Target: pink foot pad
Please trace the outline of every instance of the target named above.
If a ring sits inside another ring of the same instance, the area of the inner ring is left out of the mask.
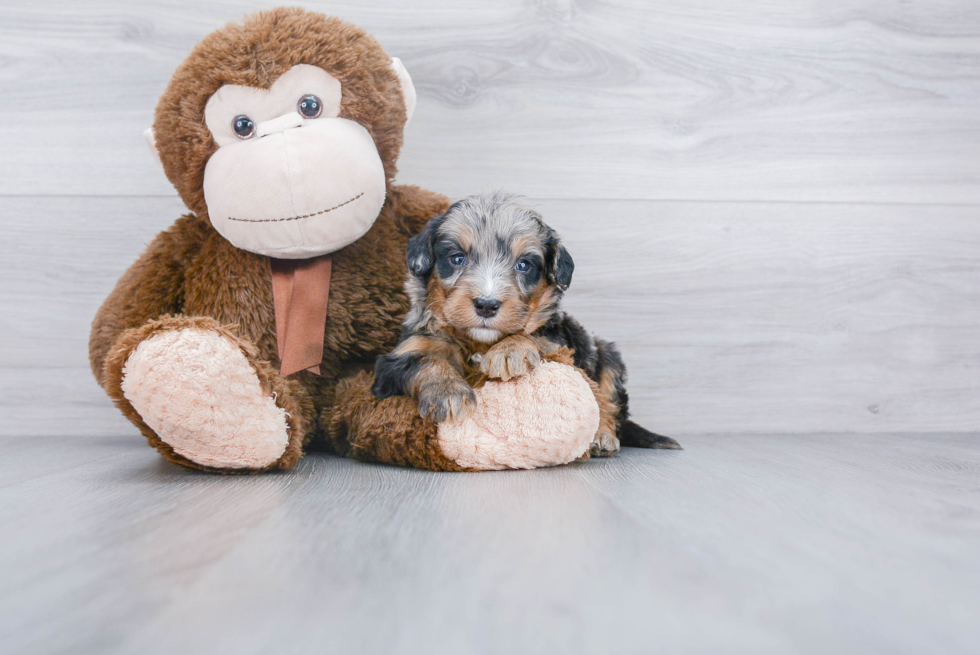
[[[257,375],[239,348],[216,332],[192,328],[157,333],[139,344],[129,357],[123,370],[122,392],[150,428],[179,454],[200,465],[221,468],[261,468],[272,464],[282,456],[288,444],[287,417],[284,409],[277,406],[273,397],[263,391]]]
[[[439,446],[445,456],[464,467],[483,470],[526,469],[564,464],[576,460],[587,452],[599,426],[599,408],[592,390],[579,371],[568,365],[550,361],[542,363],[526,375],[507,381],[490,381],[478,390],[478,407],[462,420],[440,423],[438,431]]]

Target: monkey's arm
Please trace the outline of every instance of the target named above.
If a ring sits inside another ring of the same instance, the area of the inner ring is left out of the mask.
[[[446,196],[411,185],[392,185],[389,194],[389,200],[397,210],[399,216],[408,234],[413,236],[421,231],[427,222],[433,217],[446,211],[451,203]]]
[[[169,313],[180,313],[183,305],[182,285],[186,262],[206,238],[207,224],[196,216],[188,215],[178,220],[173,226],[158,235],[134,264],[125,272],[98,311],[93,321],[89,342],[90,364],[97,381],[103,386],[104,380],[103,366],[106,356],[122,332],[142,325],[147,321]]]
[[[418,402],[420,415],[438,422],[464,416],[476,403],[476,394],[464,378],[462,354],[455,345],[440,339],[417,335],[406,337],[391,354],[380,356],[376,364],[376,378],[371,390],[378,399],[405,394]]]

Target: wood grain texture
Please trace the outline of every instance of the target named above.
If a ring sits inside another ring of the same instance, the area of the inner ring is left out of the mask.
[[[0,653],[651,653],[967,654],[980,642],[980,434],[980,5],[969,0],[851,0],[763,2],[610,0],[304,2],[365,27],[407,65],[419,90],[419,107],[406,135],[399,179],[459,197],[496,184],[535,197],[547,220],[561,232],[578,265],[566,305],[589,328],[619,343],[629,364],[634,415],[642,424],[682,439],[684,452],[627,451],[615,458],[532,472],[433,475],[312,454],[292,474],[229,478],[199,474],[166,464],[113,408],[87,370],[88,322],[121,273],[151,239],[184,211],[140,136],[173,69],[204,34],[270,2],[54,0],[0,6],[0,455]]]
[[[711,432],[970,431],[980,424],[980,265],[980,234],[975,207],[921,207],[819,204],[748,204],[548,201],[540,204],[545,216],[567,236],[578,265],[566,306],[591,329],[620,343],[630,370],[632,409],[642,422],[671,434]]]
[[[307,2],[305,6],[334,14],[365,27],[406,64],[418,86],[419,104],[401,160],[401,180],[460,196],[494,183],[539,197],[980,203],[980,5],[970,0],[894,2],[886,0],[853,0],[732,3],[721,0],[685,2],[543,0],[384,2]],[[271,3],[178,0],[147,3],[56,0],[0,6],[0,143],[0,194],[172,194],[140,137],[171,74],[195,42],[220,25]]]
[[[623,0],[606,2],[314,3],[307,5],[361,23],[410,66],[420,93],[420,106],[408,131],[400,179],[459,196],[496,184],[548,200],[541,203],[549,219],[564,232],[580,265],[568,305],[590,328],[621,343],[631,369],[635,413],[642,422],[668,432],[973,431],[980,425],[977,246],[976,205],[980,197],[980,12],[975,4],[838,0],[814,6],[801,0],[736,7],[718,0],[676,4]],[[86,370],[87,323],[122,271],[150,239],[183,211],[141,138],[170,73],[200,37],[263,4],[173,1],[141,4],[101,1],[80,4],[61,1],[0,6],[0,220],[9,239],[0,244],[0,367],[1,434],[131,434],[95,386]],[[652,202],[663,198],[689,198],[693,202]]]
[[[169,465],[137,439],[0,439],[0,526],[0,635],[5,653],[206,653],[323,652],[350,653],[714,653],[971,654],[980,636],[980,565],[975,552],[980,533],[980,439],[975,435],[915,436],[783,436],[691,437],[680,452],[626,451],[616,458],[530,472],[451,474],[404,470],[321,456],[305,459],[293,474],[229,478],[200,474]]]
[[[547,221],[561,233],[578,266],[565,305],[589,329],[620,344],[629,368],[633,413],[641,423],[669,434],[777,432],[918,432],[973,431],[980,423],[980,239],[976,208],[823,204],[548,201],[537,203]],[[97,387],[86,365],[90,319],[123,271],[149,241],[182,211],[176,198],[0,198],[8,239],[0,245],[0,304],[7,312],[0,324],[0,435],[135,434]]]

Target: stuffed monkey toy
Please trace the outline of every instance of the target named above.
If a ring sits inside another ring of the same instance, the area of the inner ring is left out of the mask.
[[[157,107],[147,138],[189,212],[156,238],[125,273],[93,319],[89,359],[96,379],[124,414],[165,457],[176,464],[214,472],[253,472],[292,468],[307,448],[321,447],[362,459],[448,470],[526,467],[568,462],[586,453],[599,416],[588,380],[568,364],[554,363],[549,384],[569,382],[575,409],[554,407],[559,422],[544,423],[534,452],[514,453],[514,443],[496,460],[473,458],[471,452],[509,441],[509,435],[472,426],[435,427],[400,406],[399,423],[406,433],[384,440],[385,413],[404,399],[388,399],[382,408],[359,392],[376,357],[394,348],[408,303],[404,290],[407,240],[450,204],[441,194],[393,183],[405,125],[415,105],[415,92],[406,69],[365,32],[337,19],[298,9],[275,9],[215,31],[198,44],[174,74]],[[495,392],[498,397],[530,397],[513,391],[523,382],[510,381]],[[346,395],[341,418],[334,416],[338,390]],[[359,416],[357,443],[351,443],[350,424]],[[533,401],[522,412],[541,413]]]

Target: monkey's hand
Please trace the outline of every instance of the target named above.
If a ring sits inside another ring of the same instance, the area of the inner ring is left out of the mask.
[[[418,406],[420,415],[433,421],[438,422],[463,418],[468,414],[470,410],[476,407],[477,401],[474,391],[462,378],[445,378],[430,381],[419,389]]]
[[[534,339],[525,335],[511,335],[498,342],[483,355],[480,365],[480,370],[489,377],[503,380],[507,380],[525,374],[541,362],[541,353],[539,345]]]

